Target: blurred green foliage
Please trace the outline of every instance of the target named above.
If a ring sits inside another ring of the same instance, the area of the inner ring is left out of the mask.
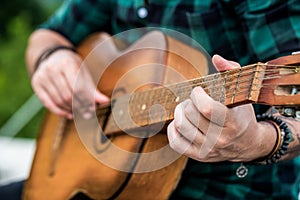
[[[45,7],[42,6],[37,2],[33,0],[26,1],[18,0],[2,0],[1,2],[0,23],[0,33],[2,38],[5,37],[9,37],[10,32],[7,28],[7,27],[12,25],[11,24],[15,17],[22,16],[26,15],[26,19],[25,23],[29,24],[30,25],[35,25],[39,23],[40,23],[40,19],[45,17]]]
[[[54,5],[52,0],[49,0],[50,4],[44,4],[48,1],[38,1],[42,3],[32,0],[24,1],[20,0],[1,0],[0,25],[0,127],[2,127],[5,123],[24,103],[33,93],[27,72],[25,62],[25,53],[28,37],[38,24],[42,23],[59,4],[62,1],[57,1]],[[17,137],[36,137],[39,128],[42,120],[43,113],[42,111],[32,119],[17,135]]]

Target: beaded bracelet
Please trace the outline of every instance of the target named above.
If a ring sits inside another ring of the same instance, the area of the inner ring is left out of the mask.
[[[287,124],[279,118],[275,116],[271,115],[264,114],[260,115],[256,115],[257,121],[265,121],[273,125],[276,130],[277,134],[277,137],[276,142],[271,152],[266,156],[246,163],[251,164],[270,164],[275,163],[284,155],[285,155],[288,149],[288,146],[291,141],[293,141],[292,133]],[[248,168],[243,164],[245,163],[241,163],[241,165],[237,168],[236,173],[236,174],[238,178],[242,178],[246,177],[248,173]]]
[[[52,54],[58,50],[69,50],[74,52],[77,53],[76,49],[75,48],[70,46],[58,45],[59,46],[55,46],[48,49],[43,52],[39,57],[36,62],[34,66],[34,71],[36,71],[43,60],[44,61],[46,59]]]
[[[270,123],[274,126],[277,131],[277,139],[273,149],[272,150],[267,156],[262,159],[258,159],[251,162],[254,162],[262,164],[270,164],[275,163],[287,152],[289,143],[292,141],[292,133],[288,126],[284,121],[277,117],[272,115],[262,114],[263,115],[258,115],[256,116],[258,121],[265,121]]]

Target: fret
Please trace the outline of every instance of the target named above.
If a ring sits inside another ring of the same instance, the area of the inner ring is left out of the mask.
[[[244,92],[243,93],[244,88],[248,89],[249,86],[248,81],[248,69],[244,68],[239,68],[234,71],[230,72],[231,81],[227,83],[228,85],[227,91],[227,95],[225,105],[232,105],[232,104],[240,102],[243,98]]]
[[[160,88],[154,88],[151,96],[151,102],[149,106],[149,108],[147,112],[148,114],[148,119],[149,123],[155,123],[161,121],[160,119],[160,115],[162,107],[160,101],[162,101],[158,98],[161,97],[161,94],[163,87],[158,87]]]
[[[226,98],[225,95],[225,89],[227,88],[225,88],[228,75],[228,70],[227,72],[226,70],[225,75],[223,79],[223,84],[219,87],[221,87],[221,93],[219,98],[219,102],[224,103]]]
[[[194,85],[198,86],[202,86],[200,87],[205,88],[205,79],[202,77],[203,78],[195,79],[196,84]]]
[[[203,79],[193,79],[191,82],[191,84],[193,88],[200,85],[199,82]]]
[[[249,93],[251,88],[251,86],[253,79],[253,73],[255,70],[247,68],[244,73],[245,74],[243,78],[241,78],[241,86],[244,86],[240,88],[242,88],[244,92],[243,91],[243,96],[241,96],[241,98],[246,99],[248,100],[250,95]]]
[[[251,82],[251,91],[252,91],[250,95],[249,94],[249,99],[256,102],[258,101],[259,93],[260,95],[260,90],[262,83],[263,77],[265,76],[265,72],[266,66],[262,64],[259,64],[255,65],[255,72],[253,76],[253,78]]]
[[[204,77],[203,76],[202,81],[200,86],[205,89],[208,94],[209,94],[209,88],[210,84],[209,84],[211,81],[211,77]]]
[[[214,78],[213,76],[214,80],[212,81],[212,85],[209,93],[210,97],[214,98],[214,90],[218,75],[219,74],[214,74]]]
[[[232,83],[231,81],[230,85],[235,88],[232,89],[231,86],[227,91],[228,94],[229,92],[228,98],[232,100],[229,100],[230,104],[234,104],[236,95],[237,95],[237,92],[239,88],[239,83],[242,71],[242,68],[239,68],[238,73],[232,73],[234,74],[230,76],[232,77],[231,79]],[[231,95],[231,90],[233,90],[233,92]],[[236,75],[236,74],[237,74],[237,78]]]
[[[164,86],[165,87],[162,87],[161,99],[160,104],[164,110],[163,109],[163,113],[162,113],[160,118],[163,119],[160,121],[164,121],[168,120],[168,118],[170,110],[170,103],[169,103],[170,101],[171,93],[168,87]]]
[[[250,82],[248,92],[248,99],[252,98],[251,97],[251,92],[253,88],[252,89],[253,83],[253,82],[255,78],[256,73],[252,73],[251,81]],[[258,71],[256,69],[258,68],[256,66],[255,71]]]
[[[169,89],[170,88],[166,88],[166,93],[167,97],[166,102],[166,108],[165,106],[166,112],[166,120],[169,119],[172,111],[171,108],[171,100],[170,100],[172,97],[173,96]]]
[[[114,116],[114,120],[115,120],[117,125],[121,130],[125,130],[132,126],[132,120],[133,116],[132,111],[134,107],[132,106],[131,105],[131,99],[135,97],[134,96],[133,94],[130,95],[128,94],[121,97],[117,98],[113,108]]]
[[[137,111],[137,117],[136,121],[138,125],[142,125],[150,123],[149,122],[149,109],[151,105],[152,102],[151,97],[153,90],[149,90],[148,92],[142,91],[143,97],[144,95],[143,100],[140,104]]]
[[[163,112],[160,117],[160,121],[165,121],[166,115],[166,111],[167,111],[166,107],[167,99],[165,98],[166,96],[166,89],[167,88],[163,87],[160,89],[160,93],[159,102],[161,106],[162,104]]]
[[[178,87],[176,84],[175,87],[171,90],[171,94],[170,97],[172,97],[168,99],[170,99],[169,105],[170,105],[169,107],[168,120],[173,118],[174,116],[174,111],[177,104],[176,101],[177,96],[178,92]]]
[[[129,106],[128,110],[130,110],[127,112],[130,112],[130,116],[133,116],[134,119],[138,118],[136,116],[137,110],[138,112],[138,107],[140,103],[141,101],[142,103],[142,99],[140,99],[144,97],[140,94],[142,93],[132,93],[130,97],[129,103],[128,107]],[[122,108],[125,109],[127,108]]]

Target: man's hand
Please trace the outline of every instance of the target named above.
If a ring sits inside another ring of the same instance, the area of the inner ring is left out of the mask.
[[[71,51],[65,50],[59,50],[50,55],[47,59],[42,62],[32,77],[32,86],[37,96],[47,109],[56,114],[70,119],[73,118],[72,103],[73,101],[73,108],[77,110],[87,117],[94,109],[94,103],[98,103],[100,104],[109,102],[108,98],[97,90],[93,81],[86,67],[80,70],[82,61],[79,55]],[[78,76],[78,71],[80,71],[80,75]],[[74,88],[76,82],[76,91]]]
[[[253,108],[251,104],[234,107],[230,109],[221,103],[214,100],[200,87],[193,88],[193,90],[189,99],[179,104],[175,109],[174,120],[168,125],[168,136],[171,147],[176,151],[194,159],[205,162],[232,161],[250,161],[268,154],[275,143],[276,137],[275,129],[269,123],[257,123]],[[217,55],[213,57],[213,63],[219,72],[236,68],[241,66],[238,63],[226,60]]]

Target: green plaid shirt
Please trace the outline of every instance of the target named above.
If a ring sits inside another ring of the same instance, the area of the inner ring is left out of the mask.
[[[76,45],[91,33],[97,31],[105,31],[111,34],[115,34],[132,28],[149,26],[154,27],[162,27],[177,30],[192,37],[202,45],[210,55],[219,54],[228,59],[237,61],[243,65],[261,61],[266,61],[276,57],[300,50],[300,0],[294,0],[172,0],[151,0],[147,1],[141,0],[67,0],[62,6],[42,27],[51,29],[62,34]],[[176,199],[298,199],[300,159],[299,157],[291,161],[266,166],[246,165],[250,173],[244,178],[240,179],[235,174],[240,164],[227,162],[217,163],[201,163],[193,160],[189,161],[179,185],[171,198]],[[145,16],[139,13],[141,8],[146,8],[148,12]]]

